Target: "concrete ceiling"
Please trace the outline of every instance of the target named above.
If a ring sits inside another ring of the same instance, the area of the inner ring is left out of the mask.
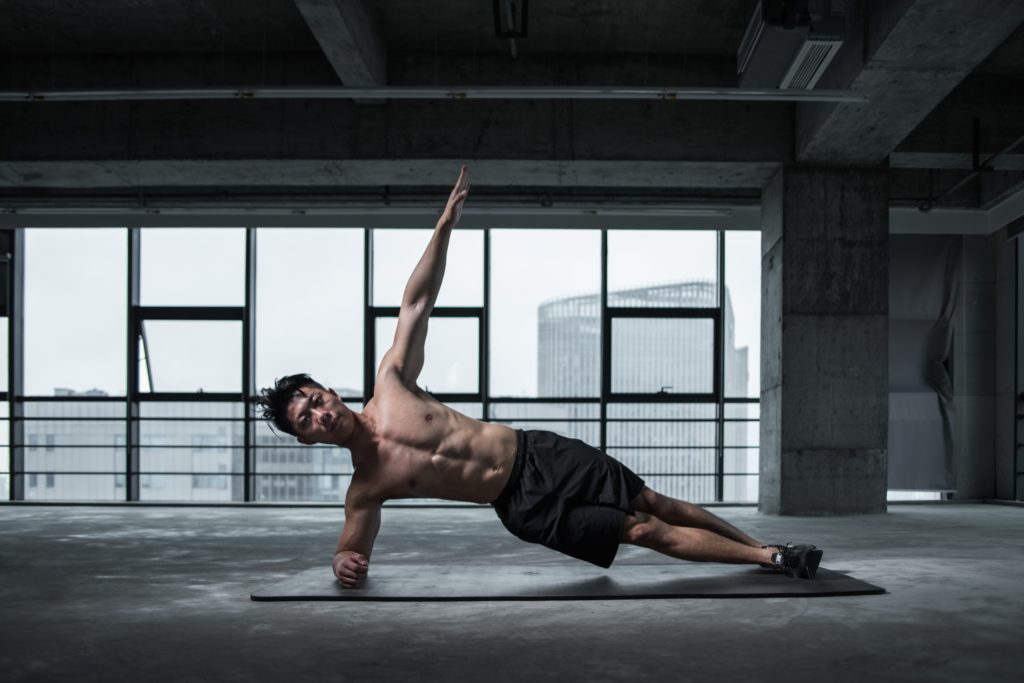
[[[293,0],[135,0],[129,3],[94,0],[4,0],[0,25],[0,47],[26,54],[185,52],[262,52],[265,46],[272,50],[318,50],[317,43]],[[535,0],[528,7],[528,36],[517,45],[525,53],[617,53],[734,56],[754,3],[750,0],[631,0],[627,2],[603,0]],[[509,53],[507,41],[496,38],[491,0],[447,0],[438,3],[419,0],[376,0],[364,3],[390,49],[414,51]]]
[[[757,200],[765,175],[785,163],[889,164],[893,202],[913,205],[960,180],[973,166],[975,149],[984,160],[1024,132],[1024,0],[848,0],[848,41],[821,83],[870,94],[868,106],[733,102],[486,101],[225,101],[0,103],[0,199],[10,202],[97,195],[302,195],[428,188],[449,183],[450,159],[487,161],[487,182],[475,186],[499,194],[512,188],[560,194],[638,191],[642,186],[682,199]],[[530,2],[527,38],[510,41],[496,38],[490,0],[136,0],[121,4],[97,0],[1,0],[0,5],[0,88],[11,90],[324,85],[736,86],[735,55],[755,0],[551,0]],[[1024,149],[1017,149],[943,201],[952,206],[989,206],[1024,187]]]

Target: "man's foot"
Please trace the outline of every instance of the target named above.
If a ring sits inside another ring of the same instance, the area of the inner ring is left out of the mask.
[[[795,578],[813,579],[815,575],[824,552],[813,545],[798,545],[788,544],[784,546],[773,546],[779,550],[772,554],[772,560],[775,568]]]

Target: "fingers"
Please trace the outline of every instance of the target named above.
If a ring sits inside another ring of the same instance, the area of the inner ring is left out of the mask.
[[[362,584],[365,580],[368,570],[368,562],[363,556],[349,556],[336,566],[335,573],[338,580],[344,587],[355,587]]]

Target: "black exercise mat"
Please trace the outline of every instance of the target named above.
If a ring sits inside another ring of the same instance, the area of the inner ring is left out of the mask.
[[[835,596],[885,593],[884,589],[841,573],[820,568],[814,580],[795,579],[766,569],[695,563],[620,565],[607,570],[589,566],[508,566],[504,567],[459,565],[391,564],[373,565],[363,586],[355,589],[345,589],[334,579],[329,566],[309,569],[290,578],[255,591],[250,598],[260,601],[346,600],[363,601],[471,601],[672,598],[734,598]]]

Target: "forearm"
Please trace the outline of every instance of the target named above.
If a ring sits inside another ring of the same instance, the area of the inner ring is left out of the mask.
[[[448,248],[452,226],[442,220],[438,222],[431,239],[406,285],[402,305],[424,302],[431,307],[436,300],[442,284],[444,275]]]

